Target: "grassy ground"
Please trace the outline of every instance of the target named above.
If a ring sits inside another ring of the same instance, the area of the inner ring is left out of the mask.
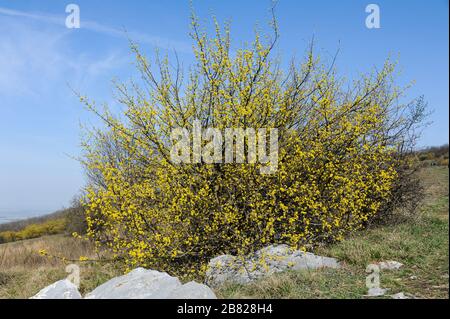
[[[365,284],[366,273],[365,269],[368,264],[379,261],[394,260],[403,263],[404,267],[396,271],[381,271],[380,276],[381,288],[389,288],[389,294],[394,294],[400,292],[411,294],[418,298],[448,298],[449,281],[448,270],[449,261],[448,194],[448,167],[428,167],[421,172],[426,194],[420,213],[416,219],[401,224],[377,228],[356,234],[342,242],[329,247],[321,248],[317,253],[322,255],[335,257],[342,261],[343,267],[338,270],[326,269],[315,271],[290,271],[269,277],[248,285],[227,285],[217,291],[218,296],[224,298],[363,298],[367,291]]]
[[[98,256],[90,243],[67,236],[57,235],[40,237],[39,238],[0,245],[0,298],[27,298],[35,294],[44,287],[56,281],[69,276],[65,271],[66,264],[72,262],[69,260],[78,260],[81,255],[93,259],[98,259]],[[89,292],[102,283],[111,278],[120,274],[120,271],[110,264],[95,264],[88,262],[78,263],[80,269],[81,283],[80,290],[82,293]],[[61,259],[47,256],[40,256],[39,251],[43,249],[54,255],[67,258],[69,261],[65,262]]]
[[[421,172],[426,194],[421,211],[417,218],[401,224],[378,228],[359,233],[338,244],[323,248],[315,253],[335,257],[342,261],[343,267],[338,270],[301,271],[280,273],[248,285],[227,285],[216,291],[218,297],[225,298],[363,298],[367,291],[365,284],[365,269],[368,264],[384,260],[396,260],[406,265],[398,271],[384,272],[380,274],[381,287],[390,289],[389,293],[405,292],[420,298],[448,298],[449,233],[448,224],[448,167],[427,167]],[[77,259],[81,256],[86,256],[94,259],[98,257],[89,243],[60,235],[55,235],[35,239],[0,245],[0,298],[28,298],[44,287],[67,276],[65,272],[65,263],[59,259],[40,256],[37,251],[44,249],[53,254],[63,256],[69,259]],[[81,267],[81,292],[86,293],[107,280],[122,273],[111,264],[78,263]]]

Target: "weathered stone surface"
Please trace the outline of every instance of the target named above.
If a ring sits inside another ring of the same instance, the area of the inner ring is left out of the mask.
[[[406,294],[403,292],[399,292],[399,293],[392,295],[391,296],[392,299],[414,299],[414,296],[410,295],[411,294]]]
[[[143,268],[137,268],[125,275],[114,278],[101,285],[88,294],[87,294],[85,298],[90,299],[164,299],[168,297],[172,291],[181,286],[179,279],[171,276],[164,272],[160,272],[153,270],[147,270]]]
[[[29,299],[81,299],[81,295],[76,287],[73,283],[66,279],[56,282],[40,290],[37,294]]]
[[[402,267],[403,265],[402,263],[395,261],[390,260],[388,261],[383,261],[378,263],[378,265],[380,268],[380,270],[396,270]]]
[[[387,289],[376,287],[377,288],[372,288],[368,289],[368,294],[365,296],[374,297],[381,296],[385,295],[388,290],[389,289]]]
[[[178,278],[170,276],[166,273],[142,268],[137,268],[125,275],[114,278],[101,285],[85,296],[86,299],[217,299],[216,295],[208,286],[192,281],[182,285]],[[30,298],[37,299],[78,299],[82,298],[76,286],[65,278],[43,289],[37,294]]]
[[[171,299],[217,299],[215,293],[206,285],[192,281],[176,288],[169,294],[168,298]]]
[[[252,256],[248,256],[245,258],[240,258],[230,255],[222,255],[215,258],[210,261],[206,274],[206,283],[211,286],[217,286],[227,282],[246,283],[264,276],[290,269],[294,270],[307,269],[315,269],[324,267],[335,268],[340,268],[339,264],[337,260],[333,258],[318,256],[311,253],[307,253],[289,248],[287,245],[271,245],[255,252]]]

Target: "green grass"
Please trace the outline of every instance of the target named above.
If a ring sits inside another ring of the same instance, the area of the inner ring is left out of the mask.
[[[381,271],[380,276],[380,287],[389,289],[389,294],[394,294],[400,292],[411,294],[418,298],[448,298],[449,279],[448,274],[449,257],[448,198],[448,167],[431,167],[424,169],[421,173],[426,192],[426,196],[422,207],[416,218],[400,224],[381,227],[358,233],[339,243],[318,249],[315,253],[326,256],[337,257],[342,263],[343,267],[337,270],[331,269],[324,269],[313,271],[290,271],[274,275],[246,285],[226,285],[216,291],[218,296],[224,298],[363,298],[367,291],[365,284],[366,273],[365,269],[368,264],[380,261],[391,260],[399,261],[405,265],[400,270],[392,271]]]

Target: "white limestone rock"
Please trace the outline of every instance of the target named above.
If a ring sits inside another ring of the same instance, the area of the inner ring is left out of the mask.
[[[378,265],[380,268],[380,270],[395,270],[400,269],[403,265],[402,263],[395,261],[390,260],[388,261],[383,261],[378,263]]]
[[[40,290],[37,294],[29,299],[81,299],[81,295],[78,290],[78,288],[71,282],[67,279],[63,279],[52,284]]]
[[[181,286],[181,282],[175,277],[173,277],[164,272],[160,272],[155,270],[149,270],[142,268],[136,268],[127,274],[122,276],[116,277],[101,285],[85,296],[86,299],[163,299],[168,298],[172,291]]]
[[[383,288],[376,287],[374,288],[369,288],[368,290],[368,294],[365,296],[372,297],[376,297],[385,295],[388,290]]]
[[[169,294],[168,298],[171,299],[217,299],[215,293],[207,286],[203,284],[198,283],[194,281],[192,281],[176,288]]]

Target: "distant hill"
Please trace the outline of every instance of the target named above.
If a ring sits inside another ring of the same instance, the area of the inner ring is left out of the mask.
[[[33,224],[39,224],[51,220],[62,218],[66,216],[68,212],[66,211],[69,209],[62,209],[51,213],[40,216],[28,218],[20,219],[21,220],[3,222],[3,221],[0,217],[0,232],[7,231],[17,231],[21,230],[27,226]]]
[[[85,233],[86,225],[83,208],[78,204],[73,204],[71,207],[62,209],[46,215],[19,220],[0,224],[0,243],[20,240],[39,237],[45,235],[64,233],[70,234],[74,232],[81,234]]]

